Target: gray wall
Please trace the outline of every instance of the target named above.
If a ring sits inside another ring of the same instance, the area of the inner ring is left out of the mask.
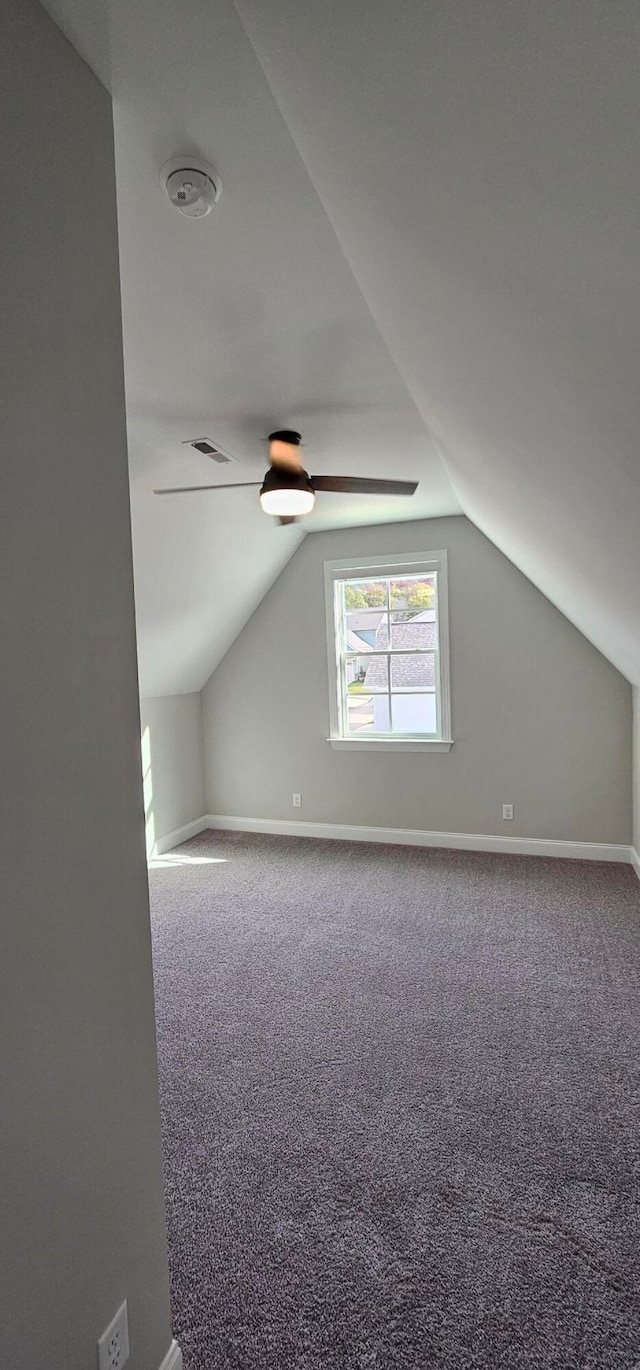
[[[640,687],[634,687],[633,694],[633,836],[633,844],[638,855],[640,858]]]
[[[467,519],[455,518],[309,534],[213,675],[203,693],[208,812],[221,814],[573,840],[629,843],[631,828],[631,692],[629,684],[595,649]],[[326,740],[329,728],[323,560],[399,551],[427,551],[448,548],[452,660],[453,748],[448,754],[333,751]],[[515,804],[515,821],[502,822],[502,802]],[[292,810],[292,791],[302,792],[303,810]]]
[[[204,761],[201,698],[199,693],[141,699],[143,770],[145,777],[145,796],[147,851],[151,853],[154,842],[201,816],[205,813]]]
[[[2,664],[0,672],[1,894],[0,1025],[1,1211],[0,1218],[0,1364],[8,1370],[83,1370],[97,1365],[96,1340],[124,1296],[130,1301],[131,1370],[156,1370],[170,1345],[170,1332],[137,698],[111,110],[109,97],[34,0],[4,0],[0,25],[0,122],[3,131],[2,316],[0,557]]]

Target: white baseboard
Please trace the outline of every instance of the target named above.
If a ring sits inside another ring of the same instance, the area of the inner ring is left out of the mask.
[[[638,878],[640,881],[640,856],[635,848],[632,846],[630,849],[630,858],[632,867],[633,867]]]
[[[182,1354],[177,1342],[173,1340],[170,1347],[161,1364],[158,1370],[183,1370],[183,1363]]]
[[[207,816],[201,816],[180,828],[166,834],[155,841],[152,856],[163,855],[177,846],[198,834],[210,826]]]
[[[206,829],[239,831],[341,840],[518,854],[624,863],[629,864],[632,860],[632,848],[625,845],[459,833],[441,832],[274,819],[256,819],[224,815],[207,815],[201,821],[198,831]]]

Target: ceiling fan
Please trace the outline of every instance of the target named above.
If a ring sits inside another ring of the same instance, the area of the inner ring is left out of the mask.
[[[292,430],[279,430],[269,435],[270,467],[262,481],[236,482],[228,484],[154,490],[155,494],[166,495],[233,488],[237,486],[260,486],[260,502],[264,512],[277,517],[280,524],[291,524],[300,516],[310,513],[314,505],[316,491],[337,493],[412,496],[416,491],[418,482],[354,477],[328,476],[310,476],[303,466],[300,458],[301,434]]]

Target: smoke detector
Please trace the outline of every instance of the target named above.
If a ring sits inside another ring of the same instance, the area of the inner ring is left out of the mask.
[[[209,164],[198,157],[186,154],[168,159],[160,170],[160,182],[171,202],[185,217],[198,218],[208,214],[220,195],[222,187],[220,178],[216,170]]]

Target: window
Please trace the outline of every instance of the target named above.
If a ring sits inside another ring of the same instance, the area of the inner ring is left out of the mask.
[[[447,750],[451,747],[449,681],[446,553],[380,558],[373,561],[325,562],[325,574],[330,685],[330,739],[332,746],[351,749]]]

